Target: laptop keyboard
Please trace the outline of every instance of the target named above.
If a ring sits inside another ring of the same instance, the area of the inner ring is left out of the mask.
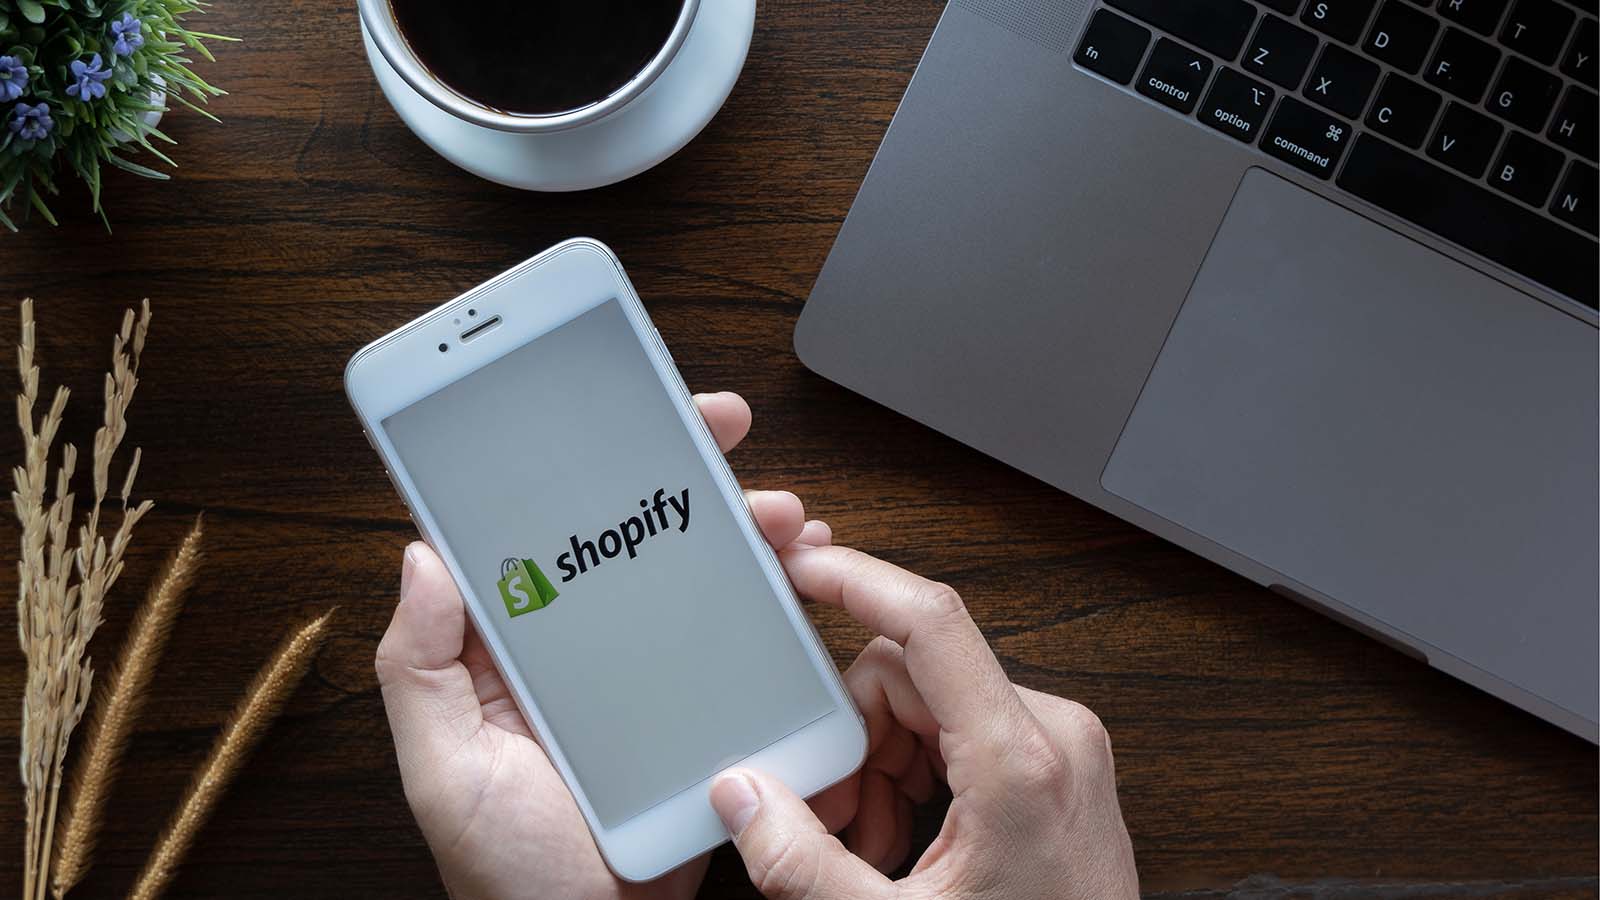
[[[1595,165],[1600,137],[1600,110],[1596,94],[1597,0],[1102,0],[1073,58],[1080,66],[1261,151],[1515,272],[1596,308],[1600,183]]]

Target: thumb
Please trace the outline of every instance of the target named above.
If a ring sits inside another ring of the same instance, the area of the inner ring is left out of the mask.
[[[446,567],[433,550],[419,541],[406,548],[402,571],[400,600],[377,650],[375,665],[403,776],[421,772],[450,755],[477,732],[482,723],[482,712],[469,672],[460,661],[465,633],[465,614],[462,600]]]
[[[740,769],[724,774],[711,786],[710,802],[728,829],[756,887],[769,900],[850,900],[887,896],[893,885],[880,873],[852,854],[824,827],[805,802],[777,780],[753,771]]]

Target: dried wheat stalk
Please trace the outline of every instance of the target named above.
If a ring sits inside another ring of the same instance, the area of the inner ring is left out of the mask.
[[[22,530],[19,561],[18,638],[27,662],[19,768],[23,784],[26,821],[24,887],[25,900],[45,899],[65,755],[72,732],[80,720],[89,697],[93,671],[85,652],[100,622],[103,599],[122,572],[124,554],[133,529],[150,507],[149,501],[129,505],[139,461],[137,449],[120,485],[121,516],[109,542],[100,535],[101,511],[109,493],[111,466],[126,432],[126,413],[138,382],[137,373],[150,318],[149,301],[145,301],[137,318],[129,310],[112,344],[112,368],[105,381],[103,421],[95,436],[92,455],[93,497],[74,546],[71,540],[75,498],[69,487],[78,457],[74,445],[64,444],[51,498],[46,502],[46,485],[51,479],[49,458],[69,392],[58,387],[48,410],[35,422],[40,372],[34,360],[36,333],[32,302],[24,300],[17,364],[23,387],[17,398],[17,417],[24,444],[24,463],[14,468],[13,504]]]
[[[154,900],[166,889],[180,863],[226,787],[297,686],[325,637],[327,623],[333,614],[332,610],[287,635],[267,664],[256,675],[244,697],[239,702],[186,791],[176,813],[166,826],[129,896],[130,900]]]
[[[88,870],[105,803],[116,777],[126,743],[141,712],[155,669],[200,563],[203,520],[197,517],[190,531],[151,584],[144,601],[133,620],[127,638],[94,703],[74,771],[51,880],[51,890],[56,900],[61,900]]]

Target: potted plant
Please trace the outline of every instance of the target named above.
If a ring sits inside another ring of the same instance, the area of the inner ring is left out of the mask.
[[[203,41],[229,39],[185,28],[184,17],[204,10],[202,0],[0,0],[0,224],[15,232],[14,218],[31,210],[52,224],[56,224],[45,197],[58,193],[57,177],[65,170],[89,185],[93,209],[107,222],[100,200],[102,163],[151,178],[166,179],[168,175],[127,158],[141,148],[169,166],[174,163],[151,142],[174,142],[156,127],[169,98],[215,120],[195,103],[223,93],[192,72],[190,52],[213,59]]]

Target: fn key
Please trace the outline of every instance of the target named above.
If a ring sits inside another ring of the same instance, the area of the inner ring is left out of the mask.
[[[1130,84],[1151,37],[1150,30],[1102,8],[1096,12],[1074,57],[1078,64],[1122,85]]]

